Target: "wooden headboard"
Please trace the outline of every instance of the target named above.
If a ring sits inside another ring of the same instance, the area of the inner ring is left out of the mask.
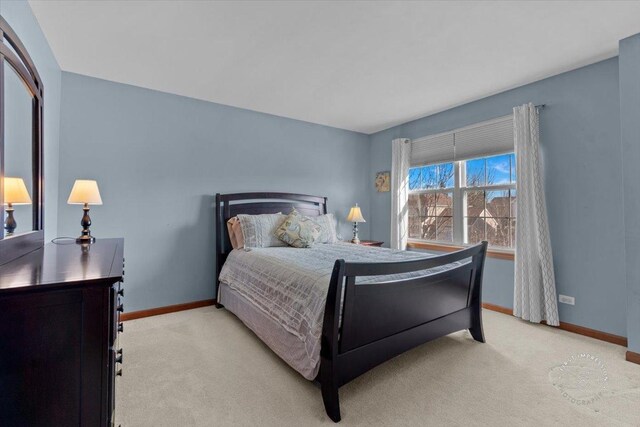
[[[242,193],[216,194],[215,210],[216,226],[216,277],[215,282],[217,286],[220,272],[228,254],[232,249],[227,230],[226,223],[229,219],[239,214],[247,214],[252,215],[282,212],[287,215],[293,207],[299,212],[308,216],[317,216],[327,213],[327,198],[300,194],[271,192],[250,192]]]

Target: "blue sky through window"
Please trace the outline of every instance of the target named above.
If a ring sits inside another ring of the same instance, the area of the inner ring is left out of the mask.
[[[484,186],[486,183],[485,179],[486,171],[486,162],[484,158],[480,159],[470,160],[466,162],[466,176],[467,182],[466,184],[468,187],[473,186]]]
[[[467,186],[503,185],[515,182],[515,154],[506,154],[503,155],[466,161],[466,166]]]
[[[419,168],[410,168],[409,171],[409,190],[416,190],[420,188],[421,174],[421,169]]]
[[[511,166],[511,159],[512,155],[502,155],[493,157],[487,158],[487,176],[488,184],[493,185],[510,184]]]
[[[431,189],[444,188],[453,188],[455,180],[454,173],[454,167],[453,163],[446,163],[444,164],[410,168],[409,171],[409,190]]]
[[[465,162],[466,166],[466,187],[480,186],[501,185],[516,183],[516,168],[515,153],[496,156],[469,160]],[[410,168],[409,173],[409,190],[431,189],[444,188],[453,188],[454,184],[453,163],[446,163],[442,164]]]

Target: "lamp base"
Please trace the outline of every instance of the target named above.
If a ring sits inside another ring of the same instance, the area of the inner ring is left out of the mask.
[[[85,202],[83,209],[83,216],[81,222],[82,228],[81,236],[76,239],[76,243],[81,244],[91,244],[95,242],[95,238],[91,234],[90,229],[91,223],[91,219],[89,215],[89,209],[90,211],[89,205]]]
[[[76,243],[81,244],[90,244],[95,243],[96,240],[95,237],[94,237],[90,235],[83,235],[77,238],[76,239]]]
[[[358,244],[360,244],[360,240],[358,236],[358,229],[357,224],[358,223],[354,222],[353,229],[353,237],[351,241],[351,243]]]
[[[7,217],[4,224],[4,228],[6,232],[6,236],[8,237],[12,235],[15,230],[17,226],[17,223],[14,218],[13,214],[14,210],[10,204],[9,204],[8,208],[5,210],[7,214]]]

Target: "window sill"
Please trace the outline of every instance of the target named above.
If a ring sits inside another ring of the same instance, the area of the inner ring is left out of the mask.
[[[449,244],[413,241],[409,241],[407,245],[409,248],[440,251],[445,252],[452,252],[466,248],[464,246]],[[514,260],[515,252],[513,251],[494,249],[488,249],[486,257],[507,260]]]

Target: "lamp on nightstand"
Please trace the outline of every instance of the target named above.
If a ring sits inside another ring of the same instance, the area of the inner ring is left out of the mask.
[[[31,204],[32,202],[23,179],[14,177],[4,177],[4,198],[3,202],[7,205],[7,217],[5,221],[4,226],[8,236],[12,235],[18,225],[13,215],[14,210],[13,205]]]
[[[361,209],[357,204],[349,210],[350,211],[347,217],[347,221],[353,222],[353,237],[351,241],[352,243],[359,244],[360,240],[358,237],[358,228],[357,224],[366,222],[362,215]]]
[[[102,205],[102,201],[96,180],[76,180],[70,194],[68,200],[68,204],[82,204],[84,214],[81,221],[81,224],[83,228],[81,236],[76,239],[76,243],[86,244],[95,243],[95,238],[91,236],[90,230],[91,220],[89,214],[89,205]]]

